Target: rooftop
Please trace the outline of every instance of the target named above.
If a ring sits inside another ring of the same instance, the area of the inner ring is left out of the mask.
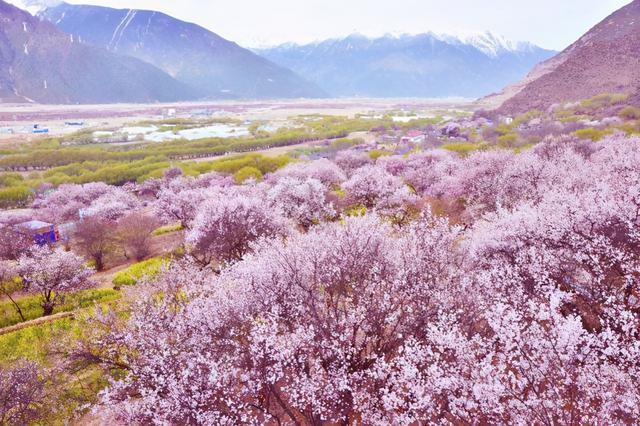
[[[45,222],[37,220],[34,220],[26,222],[15,225],[18,227],[31,230],[36,230],[41,229],[47,227],[53,226],[52,224]]]

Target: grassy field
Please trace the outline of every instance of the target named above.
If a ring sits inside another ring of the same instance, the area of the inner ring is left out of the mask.
[[[96,304],[112,302],[120,298],[120,293],[112,289],[91,289],[69,294],[66,296],[63,303],[59,305],[54,309],[54,313],[68,312],[80,309],[92,307]],[[36,295],[29,295],[15,299],[27,321],[42,317],[43,312],[40,303],[40,297]],[[11,326],[23,322],[14,305],[8,300],[2,300],[0,303],[0,328]]]

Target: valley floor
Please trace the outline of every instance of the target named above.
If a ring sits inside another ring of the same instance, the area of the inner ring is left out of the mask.
[[[430,110],[434,112],[456,109],[469,112],[474,106],[470,101],[461,99],[427,99],[409,98],[387,99],[346,99],[249,101],[227,101],[165,104],[121,104],[99,105],[53,105],[31,104],[5,104],[0,107],[0,145],[20,141],[29,141],[50,136],[59,136],[71,134],[82,128],[93,127],[122,127],[128,123],[174,117],[209,116],[214,113],[217,118],[227,118],[237,120],[285,120],[290,116],[312,115],[317,114],[348,117],[373,112],[380,112],[402,110]],[[49,130],[48,135],[36,135],[31,132],[34,123]],[[71,126],[64,124],[70,121],[82,122],[82,126]]]

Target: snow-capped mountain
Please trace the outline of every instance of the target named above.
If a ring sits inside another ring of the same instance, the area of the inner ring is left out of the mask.
[[[182,82],[196,88],[209,98],[273,98],[318,97],[326,95],[323,91],[290,70],[275,64],[200,26],[179,20],[160,12],[130,9],[117,9],[102,7],[61,3],[55,6],[44,9],[37,15],[42,19],[47,20],[85,43],[105,48],[110,51],[134,57],[156,66]]]
[[[504,37],[487,31],[487,32],[467,37],[462,39],[462,42],[473,46],[477,48],[487,55],[492,57],[496,57],[505,53],[523,53],[532,52],[540,48],[528,42],[515,42]]]
[[[25,11],[27,11],[34,16],[43,10],[50,7],[54,7],[58,5],[63,2],[60,0],[9,0],[8,3],[12,4],[17,7]]]
[[[463,37],[428,33],[413,35],[389,35],[373,38],[358,34],[353,34],[343,38],[326,40],[304,45],[289,43],[269,48],[255,49],[257,53],[281,65],[291,69],[335,96],[399,97],[403,96],[428,97],[460,96],[470,98],[486,95],[522,78],[538,63],[551,57],[555,52],[524,42],[513,42],[487,32],[479,35]]]

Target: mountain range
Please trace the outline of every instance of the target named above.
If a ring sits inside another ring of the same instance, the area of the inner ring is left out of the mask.
[[[630,94],[630,103],[640,104],[640,0],[636,0],[609,16],[560,54],[528,43],[513,43],[488,33],[468,38],[437,35],[433,33],[369,38],[358,34],[302,45],[292,43],[250,51],[198,25],[178,20],[160,12],[58,3],[41,10],[36,17],[4,1],[0,0],[0,102],[80,103],[167,102],[201,99],[242,99],[338,97],[481,97],[496,91],[482,101],[488,105],[499,105],[498,111],[509,113],[545,108],[555,103],[584,99],[606,92]]]
[[[0,0],[0,102],[82,103],[149,102],[196,98],[195,90],[176,80],[152,65],[132,57],[115,54],[107,50],[80,43],[74,37],[12,5]]]
[[[334,39],[303,45],[289,43],[274,47],[255,50],[258,54],[291,69],[335,96],[394,97],[460,97],[473,98],[486,95],[522,78],[538,63],[553,56],[556,52],[543,49],[528,43],[512,43],[488,33],[468,39],[426,33],[417,35],[389,36],[370,38],[357,34],[338,39]]]
[[[484,99],[482,103],[499,105],[498,111],[505,113],[516,113],[536,109],[545,109],[556,103],[586,99],[604,93],[624,93],[629,95],[629,103],[640,106],[640,0],[634,1],[610,15],[589,31],[573,44],[556,56],[540,64],[522,81]]]
[[[37,16],[54,24],[60,29],[85,43],[100,47],[115,53],[131,56],[158,67],[177,80],[198,90],[204,98],[277,98],[320,97],[328,95],[318,87],[285,68],[274,63],[200,26],[179,20],[160,12],[130,9],[116,9],[104,7],[61,3],[56,6],[44,9]]]

